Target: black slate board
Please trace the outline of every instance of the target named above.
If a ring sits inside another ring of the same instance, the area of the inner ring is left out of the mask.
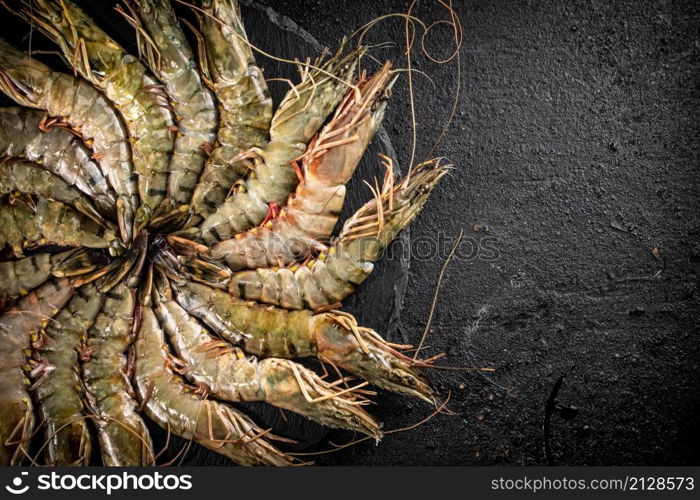
[[[699,137],[700,11],[695,1],[495,1],[455,0],[464,28],[462,88],[456,119],[438,153],[449,157],[459,168],[439,189],[411,229],[411,242],[434,238],[438,230],[453,238],[463,226],[475,241],[495,236],[498,257],[451,262],[433,322],[429,354],[446,351],[448,364],[495,367],[496,373],[431,372],[443,395],[451,390],[453,415],[442,415],[414,431],[387,436],[378,446],[368,442],[318,458],[322,465],[584,464],[693,465],[700,464],[700,348],[698,276],[700,269]],[[298,23],[327,46],[380,15],[406,11],[408,1],[351,2],[346,0],[258,0]],[[416,66],[429,74],[435,83],[415,77],[420,149],[423,155],[445,118],[452,95],[455,66],[435,66],[416,55]],[[396,338],[415,341],[423,327],[442,258],[413,258]],[[390,427],[410,425],[430,413],[425,405],[381,392],[370,410]],[[403,163],[411,153],[405,78],[397,84],[385,126]],[[378,53],[401,64],[403,24],[398,20],[386,23],[369,38],[374,42],[393,41],[397,46]],[[364,301],[356,307],[367,324],[382,328],[373,310],[385,302]],[[421,16],[445,16],[433,1],[419,2]],[[356,301],[386,285],[376,281],[360,289]],[[348,434],[332,432],[326,440],[345,443]],[[114,21],[115,32],[127,34],[131,31]],[[431,47],[440,49],[440,39],[430,39]],[[6,29],[17,30],[14,20]],[[207,456],[199,464],[213,463]]]

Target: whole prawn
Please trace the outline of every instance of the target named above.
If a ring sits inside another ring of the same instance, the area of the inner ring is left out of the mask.
[[[35,380],[33,385],[39,408],[39,413],[44,423],[44,451],[47,464],[60,466],[81,465],[89,465],[91,453],[91,440],[89,423],[83,414],[84,409],[81,388],[78,351],[80,345],[104,303],[104,297],[92,283],[78,288],[76,293],[66,305],[47,326],[35,343],[35,354],[31,362],[34,366],[31,374]]]
[[[93,156],[118,198],[116,215],[124,242],[129,241],[132,236],[133,213],[138,203],[138,191],[133,167],[131,146],[127,129],[118,113],[106,97],[85,80],[52,70],[34,58],[26,55],[0,39],[0,90],[20,105],[46,111],[51,118],[41,122],[45,130],[55,126],[65,128],[74,133],[79,133],[94,152]]]
[[[381,436],[378,423],[359,406],[363,402],[350,390],[342,391],[322,380],[313,372],[288,360],[271,358],[258,361],[255,357],[245,356],[241,350],[208,334],[199,321],[191,316],[173,299],[169,284],[166,279],[162,279],[154,294],[155,312],[159,322],[184,364],[176,368],[201,388],[204,393],[226,401],[265,401],[278,407],[290,410],[327,425],[361,432],[376,438]]]
[[[270,207],[283,204],[297,185],[298,179],[293,162],[303,154],[308,143],[345,94],[347,82],[353,78],[359,56],[365,49],[359,48],[342,57],[342,44],[337,53],[323,63],[320,58],[315,65],[316,69],[303,69],[301,82],[288,92],[272,119],[269,132],[270,138],[263,148],[254,148],[241,156],[255,159],[255,166],[249,176],[215,212],[204,220],[200,227],[200,236],[207,243],[227,238],[258,225],[270,211]]]
[[[29,458],[28,447],[35,426],[34,407],[32,400],[27,390],[28,386],[27,373],[31,368],[28,362],[32,341],[48,323],[51,318],[66,304],[75,291],[69,279],[52,280],[24,297],[14,306],[0,317],[0,355],[3,361],[0,365],[0,373],[2,380],[0,387],[0,465],[20,465]]]
[[[175,296],[178,302],[189,314],[198,318],[216,333],[233,344],[238,345],[247,353],[265,357],[300,358],[313,356],[333,364],[361,377],[380,387],[400,393],[419,397],[432,403],[435,399],[426,380],[414,368],[416,362],[399,353],[394,346],[386,342],[375,331],[359,327],[353,317],[347,313],[331,312],[315,314],[308,310],[292,311],[239,300],[219,289],[196,283],[189,283],[183,287],[175,287]]]
[[[168,169],[173,149],[174,118],[166,97],[158,91],[160,85],[137,58],[129,54],[102,30],[85,13],[69,0],[36,0],[31,5],[20,9],[19,14],[34,23],[58,45],[67,60],[73,62],[75,71],[104,92],[105,96],[116,106],[126,123],[132,145],[134,166],[138,177],[138,186],[141,203],[147,213],[141,220],[149,220],[149,214],[156,209],[167,193]]]
[[[164,428],[177,435],[197,442],[226,456],[240,465],[288,465],[292,461],[264,438],[265,432],[239,411],[229,406],[213,400],[199,398],[171,369],[172,361],[165,342],[164,334],[152,309],[146,303],[141,311],[142,320],[135,346],[136,351],[135,378],[138,394],[147,414]]]
[[[9,158],[24,158],[40,165],[90,197],[106,220],[114,213],[116,200],[102,172],[89,151],[75,135],[59,127],[53,127],[46,132],[42,131],[42,113],[31,109],[15,107],[0,108],[0,155]]]
[[[216,95],[219,123],[216,139],[206,163],[204,171],[194,192],[192,205],[199,219],[212,215],[224,201],[235,182],[243,178],[254,165],[249,159],[241,158],[239,154],[255,147],[262,147],[266,141],[272,115],[272,102],[262,70],[257,66],[246,35],[237,0],[202,0],[198,13],[201,34],[197,32],[199,57],[204,82]]]
[[[81,366],[86,405],[95,418],[103,463],[108,466],[145,466],[154,464],[154,456],[150,435],[143,421],[136,411],[137,405],[128,380],[127,351],[132,341],[135,304],[134,292],[123,282],[112,290],[104,294],[106,298],[102,308],[85,336],[81,350],[82,362]]]
[[[336,224],[345,199],[345,184],[350,180],[368,145],[382,121],[392,81],[390,71],[390,63],[386,65],[370,79],[363,76],[357,86],[358,92],[351,88],[332,119],[311,143],[302,160],[301,181],[286,206],[278,215],[261,226],[214,245],[211,250],[211,257],[217,260],[224,258],[230,269],[280,267],[296,260],[305,260],[313,251],[324,250]]]
[[[165,88],[163,95],[167,96],[175,114],[177,131],[173,153],[169,166],[168,203],[176,205],[189,204],[194,190],[204,165],[206,150],[214,141],[216,136],[217,115],[213,97],[210,91],[204,86],[198,73],[192,52],[169,1],[165,0],[134,0],[130,5],[131,15],[125,14],[137,28],[137,33],[142,39],[150,69],[162,81]]]
[[[228,285],[229,293],[242,299],[258,301],[291,309],[307,309],[318,311],[333,307],[354,291],[372,272],[374,264],[388,245],[416,216],[441,178],[448,172],[450,167],[437,161],[432,161],[418,165],[403,179],[392,185],[394,177],[389,162],[385,184],[379,193],[347,220],[336,242],[316,258],[305,263],[279,268],[263,268],[238,272],[232,275]]]

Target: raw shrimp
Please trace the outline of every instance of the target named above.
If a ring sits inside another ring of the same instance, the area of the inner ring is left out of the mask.
[[[64,275],[58,277],[79,275],[92,270],[101,262],[101,256],[97,255],[93,256],[85,250],[71,250],[55,254],[45,253],[37,253],[19,260],[0,262],[0,303],[25,295],[30,291],[42,284],[60,269]]]
[[[167,193],[168,167],[173,149],[172,133],[175,129],[173,115],[166,97],[154,90],[159,88],[156,80],[136,57],[128,53],[97,26],[95,22],[69,0],[35,0],[30,7],[23,7],[18,13],[35,24],[58,44],[66,59],[72,62],[75,71],[103,91],[105,95],[117,108],[126,122],[132,144],[134,166],[138,177],[138,185],[141,202],[147,212],[155,209]]]
[[[182,287],[174,287],[176,300],[191,315],[199,318],[217,334],[234,344],[240,345],[247,353],[265,357],[293,358],[315,356],[347,370],[380,387],[400,393],[419,397],[433,403],[432,392],[427,382],[412,366],[415,362],[397,352],[393,347],[371,330],[358,327],[354,319],[348,313],[332,312],[316,314],[306,310],[293,311],[241,301],[221,290],[197,283],[189,283]]]
[[[41,132],[42,112],[25,108],[11,107],[0,109],[0,156],[25,158],[39,164],[93,199],[96,206],[104,216],[109,217],[115,212],[115,197],[99,167],[91,157],[90,153],[75,135],[59,127],[54,127],[48,132]]]
[[[83,407],[78,352],[80,344],[104,304],[104,296],[98,292],[94,285],[89,284],[78,288],[76,294],[46,328],[36,343],[36,354],[32,361],[35,392],[41,418],[44,426],[44,452],[47,464],[58,466],[89,465],[91,450],[91,441],[88,421],[83,415]]]
[[[118,196],[123,200],[118,206],[119,212],[117,216],[120,226],[130,231],[133,222],[133,212],[138,204],[138,191],[131,156],[131,147],[127,130],[121,118],[106,97],[85,80],[54,71],[35,59],[24,54],[0,39],[0,89],[20,105],[45,110],[53,119],[48,122],[80,133],[92,150],[104,175]],[[126,241],[131,239],[130,232],[121,236]]]
[[[272,101],[262,72],[256,63],[245,32],[237,0],[203,0],[201,3],[199,49],[204,81],[216,93],[219,115],[219,123],[216,143],[206,163],[205,169],[194,192],[193,205],[195,213],[202,217],[210,216],[224,201],[235,182],[243,177],[254,166],[250,160],[238,158],[238,154],[254,147],[262,147],[266,141],[272,115]]]
[[[286,61],[249,44],[237,0],[202,0],[191,6],[200,23],[193,30],[198,50],[200,70],[176,14],[176,0],[126,0],[117,10],[136,28],[136,54],[131,55],[70,0],[0,0],[56,43],[72,74],[59,73],[33,58],[40,53],[30,37],[27,55],[0,40],[0,90],[23,107],[0,109],[0,259],[0,367],[0,464],[90,465],[99,457],[106,466],[152,466],[158,462],[148,429],[152,425],[213,450],[242,465],[293,465],[297,461],[276,447],[277,442],[292,442],[259,426],[239,408],[250,401],[291,411],[322,424],[381,439],[381,427],[366,411],[374,393],[369,384],[435,403],[434,392],[419,370],[431,363],[406,357],[407,345],[392,344],[336,308],[367,276],[384,249],[417,214],[447,167],[435,162],[415,167],[398,183],[388,168],[384,184],[370,187],[375,197],[352,216],[338,237],[332,237],[345,200],[346,187],[381,122],[397,71],[386,61],[374,75],[354,74],[368,48],[360,44],[351,51],[345,39],[336,53],[297,64],[301,73],[275,112],[262,70],[256,65],[253,50]]]
[[[0,247],[9,246],[15,256],[22,256],[24,249],[37,247],[50,244],[60,246],[99,248],[116,248],[120,244],[114,231],[98,224],[65,204],[40,198],[32,198],[30,202],[18,201],[13,204],[0,203]]]
[[[177,135],[175,139],[173,154],[169,168],[168,200],[180,205],[190,203],[192,195],[205,162],[205,149],[213,144],[216,137],[217,115],[213,95],[203,85],[198,72],[194,57],[176,16],[168,0],[133,0],[136,6],[131,9],[133,16],[127,16],[139,29],[137,36],[143,30],[146,34],[142,36],[150,68],[163,83],[168,97],[177,118]]]
[[[302,81],[289,91],[273,117],[270,128],[270,141],[261,149],[253,149],[246,155],[256,159],[254,170],[240,187],[210,216],[201,223],[201,237],[206,243],[224,239],[256,226],[265,218],[272,206],[283,204],[299,182],[293,162],[303,154],[309,141],[317,132],[330,113],[339,103],[348,88],[347,82],[352,79],[359,55],[364,51],[362,47],[341,58],[342,48],[331,58],[324,63],[317,61],[316,66],[321,65],[322,70],[305,68],[302,73]]]
[[[271,358],[258,361],[255,357],[245,356],[241,350],[213,337],[171,297],[170,286],[166,283],[156,291],[154,310],[163,329],[185,365],[179,368],[184,375],[202,388],[205,393],[226,401],[263,401],[300,414],[323,424],[361,432],[378,439],[381,435],[378,425],[374,419],[359,407],[362,401],[358,401],[351,391],[342,392],[321,379],[313,372],[289,360]]]
[[[373,262],[379,258],[386,247],[418,214],[432,191],[449,167],[438,162],[429,162],[417,166],[403,180],[392,186],[393,174],[387,175],[387,181],[378,196],[363,206],[346,222],[339,238],[329,249],[305,264],[290,267],[257,269],[235,273],[229,281],[229,293],[245,300],[254,300],[291,309],[323,310],[337,304],[355,290],[373,270]]]
[[[81,349],[82,362],[82,378],[85,385],[86,401],[89,409],[94,416],[104,465],[109,466],[140,466],[155,465],[150,435],[143,421],[136,411],[137,406],[129,380],[126,352],[132,342],[135,301],[132,290],[122,283],[105,294],[106,298],[103,307],[88,331],[87,336]]]
[[[232,270],[275,266],[280,267],[296,260],[305,260],[313,250],[323,250],[336,224],[345,199],[345,185],[351,178],[371,139],[382,121],[390,86],[390,64],[386,64],[380,71],[369,80],[363,75],[358,85],[359,93],[351,88],[333,118],[312,142],[302,161],[302,180],[279,215],[261,226],[214,245],[211,250],[212,259],[224,260]]]
[[[147,414],[162,427],[173,433],[186,439],[192,439],[204,446],[226,456],[240,465],[273,465],[282,466],[291,464],[291,459],[271,445],[264,437],[264,431],[236,409],[213,400],[201,399],[169,368],[171,360],[162,330],[152,309],[146,306],[142,310],[142,320],[135,346],[136,350],[135,378],[138,394]]]
[[[24,297],[12,308],[0,317],[0,355],[2,359],[0,366],[0,375],[2,382],[0,386],[0,465],[21,465],[28,456],[28,442],[32,435],[35,424],[32,401],[27,390],[29,384],[24,371],[31,369],[28,363],[32,339],[48,324],[50,319],[64,307],[74,292],[71,282],[67,279],[50,281]]]

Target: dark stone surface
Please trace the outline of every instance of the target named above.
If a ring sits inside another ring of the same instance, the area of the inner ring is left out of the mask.
[[[455,120],[436,152],[456,164],[411,228],[412,258],[395,340],[417,342],[426,320],[437,277],[451,242],[463,227],[466,236],[442,283],[426,354],[448,353],[438,364],[494,368],[495,372],[433,371],[429,374],[455,415],[441,415],[415,430],[389,435],[377,446],[369,441],[317,458],[324,465],[588,464],[698,464],[700,460],[700,332],[698,326],[700,246],[698,147],[700,9],[694,2],[640,1],[455,2],[465,32],[461,49],[462,85]],[[324,45],[334,47],[342,37],[382,14],[406,11],[407,1],[259,0],[300,25]],[[449,113],[455,85],[455,64],[432,64],[416,51],[414,67],[430,76],[414,75],[418,133],[418,159],[426,155]],[[411,149],[410,110],[405,75],[397,85],[385,127],[405,172]],[[394,297],[391,272],[366,284],[348,306],[372,327],[387,325],[387,307],[376,296]],[[371,410],[389,429],[413,425],[432,411],[420,403],[380,391]],[[395,42],[396,47],[374,51],[404,68],[402,20],[385,21],[367,35],[370,43]],[[437,56],[449,54],[449,28],[440,24],[425,43]],[[424,1],[416,14],[430,21],[447,16],[435,3]],[[274,31],[257,34],[250,25],[251,37],[265,49],[276,45]],[[344,443],[353,436],[334,430],[315,449],[329,449],[327,442]],[[187,462],[220,463],[208,455],[194,454]],[[131,33],[115,24],[111,27],[128,39]],[[379,262],[379,268],[397,266],[396,262]],[[256,17],[248,7],[245,19]],[[438,243],[443,251],[429,253]]]

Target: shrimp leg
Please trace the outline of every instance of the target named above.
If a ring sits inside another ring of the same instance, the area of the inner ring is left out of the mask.
[[[136,342],[135,380],[139,398],[143,402],[147,415],[162,427],[179,436],[193,440],[206,447],[226,456],[240,465],[290,465],[290,459],[265,440],[263,431],[243,414],[231,407],[213,400],[199,399],[170,368],[170,357],[163,332],[151,307],[143,307],[141,325]]]
[[[327,384],[311,371],[288,360],[271,358],[259,361],[254,357],[244,355],[240,349],[229,346],[207,333],[198,320],[189,315],[172,297],[170,287],[167,283],[156,291],[154,312],[178,355],[186,364],[183,370],[186,377],[204,388],[216,398],[228,401],[263,401],[300,414],[326,425],[362,432],[378,439],[381,435],[378,424],[359,406],[359,402],[351,392],[339,395],[339,390]]]
[[[54,71],[34,58],[24,54],[0,39],[0,89],[20,105],[46,111],[52,117],[59,118],[61,127],[67,125],[74,131],[79,131],[92,150],[101,170],[120,199],[117,207],[119,226],[127,231],[122,237],[125,242],[131,239],[130,229],[133,223],[133,212],[138,204],[138,191],[131,156],[131,147],[127,130],[120,116],[106,97],[85,80]]]
[[[323,310],[338,303],[354,291],[373,271],[373,262],[379,258],[386,247],[416,216],[426,202],[430,194],[449,167],[435,162],[428,162],[415,167],[404,179],[392,186],[393,174],[389,173],[383,188],[376,198],[365,204],[347,221],[337,241],[326,251],[304,265],[281,268],[268,268],[244,271],[233,274],[229,282],[229,293],[244,300],[254,300],[291,309]]]
[[[199,40],[200,59],[205,82],[216,95],[219,114],[219,126],[215,145],[206,163],[205,169],[194,192],[193,201],[194,212],[201,218],[210,216],[224,201],[235,182],[245,176],[253,165],[250,160],[239,158],[238,154],[254,147],[262,147],[266,141],[272,115],[272,101],[261,69],[257,66],[246,36],[237,0],[203,0],[199,17],[201,33]]]
[[[52,280],[24,297],[12,308],[0,317],[0,355],[2,359],[0,366],[0,375],[2,382],[0,386],[0,465],[21,465],[28,456],[28,441],[32,435],[35,424],[32,401],[27,390],[28,384],[24,371],[29,368],[27,356],[30,352],[32,339],[47,325],[48,321],[62,309],[74,293],[74,289],[69,279]]]
[[[217,334],[230,342],[241,346],[244,351],[257,356],[291,358],[315,356],[345,369],[380,387],[396,392],[414,396],[433,402],[432,392],[426,380],[413,369],[414,361],[399,353],[375,332],[365,328],[358,327],[354,319],[348,313],[332,312],[316,314],[306,310],[292,311],[240,301],[224,291],[197,283],[174,288],[176,300],[191,315],[200,319]]]
[[[82,377],[85,387],[86,404],[95,417],[103,463],[107,466],[142,466],[153,465],[154,459],[150,435],[143,421],[136,411],[137,407],[129,381],[127,370],[127,359],[125,353],[132,341],[135,302],[132,291],[123,283],[105,294],[106,298],[103,307],[88,330],[82,349]]]
[[[173,149],[174,118],[166,97],[152,91],[159,86],[156,80],[136,57],[128,53],[104,32],[85,13],[69,0],[37,0],[19,10],[20,15],[37,26],[58,44],[66,59],[73,62],[74,70],[101,90],[120,112],[126,123],[132,145],[134,166],[138,177],[138,187],[143,210],[154,211],[167,193],[168,168]]]

